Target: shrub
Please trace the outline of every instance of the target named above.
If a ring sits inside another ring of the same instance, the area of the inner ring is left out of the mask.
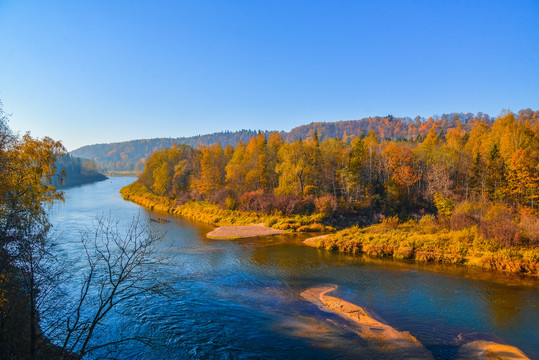
[[[428,215],[423,215],[420,220],[419,223],[420,228],[425,232],[432,233],[436,231],[438,226],[436,219],[433,215],[432,215],[426,214]]]
[[[522,236],[528,241],[529,245],[533,245],[535,246],[539,245],[539,217],[532,212],[528,209],[520,211],[521,218],[519,226],[522,231]]]
[[[441,214],[445,216],[451,216],[452,213],[455,208],[455,204],[452,200],[448,198],[444,198],[441,193],[438,192],[434,194],[434,203],[437,209],[439,214]]]
[[[191,194],[187,193],[183,193],[178,197],[176,199],[176,205],[182,205],[192,200],[193,200],[193,198]]]
[[[332,195],[324,195],[314,200],[316,211],[317,212],[326,216],[330,216],[334,214],[337,210],[338,204],[336,197]]]
[[[276,208],[276,200],[275,195],[270,193],[266,193],[261,190],[245,193],[240,197],[240,209],[244,211],[253,211],[260,212],[269,213],[273,212]]]
[[[236,197],[234,193],[230,190],[225,189],[221,189],[214,192],[212,196],[210,197],[209,201],[218,205],[222,209],[226,209],[231,210],[235,209],[236,203]]]
[[[467,202],[463,202],[458,205],[453,212],[451,217],[450,224],[452,230],[458,230],[475,225],[477,225],[480,223],[481,215],[481,206]]]
[[[496,204],[491,206],[483,217],[482,219],[485,220],[512,220],[514,217],[512,212],[511,209],[504,206],[500,204]]]
[[[516,224],[510,221],[506,220],[485,220],[481,222],[479,229],[481,237],[487,240],[494,240],[501,245],[506,247],[510,247],[517,244],[521,242],[521,234]]]
[[[287,214],[291,214],[308,215],[312,214],[316,209],[314,201],[312,197],[308,197],[303,199],[299,198],[295,199],[290,199],[286,211]]]
[[[225,201],[225,208],[229,210],[235,210],[237,205],[237,201],[235,196],[233,195],[228,195]]]
[[[399,220],[398,216],[395,215],[395,216],[387,218],[382,219],[381,225],[382,223],[383,228],[388,229],[393,229],[397,228],[398,224],[399,224]]]
[[[312,185],[307,185],[309,186],[306,186],[303,192],[303,194],[307,196],[312,195],[314,195],[318,193],[318,189],[317,187]]]
[[[495,240],[500,245],[507,247],[509,247],[519,243],[521,239],[521,235],[517,225],[513,222],[514,216],[510,208],[497,204],[490,207],[481,221],[479,229],[481,236],[486,240]]]

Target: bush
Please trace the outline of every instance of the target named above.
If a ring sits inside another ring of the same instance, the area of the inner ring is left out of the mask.
[[[506,247],[510,247],[521,242],[520,241],[521,235],[517,225],[513,222],[514,216],[510,208],[497,204],[490,207],[490,208],[482,219],[479,227],[480,235],[486,240],[495,240],[498,244]]]
[[[240,209],[244,211],[253,211],[266,213],[283,214],[292,214],[311,215],[315,210],[314,200],[311,196],[304,199],[298,196],[292,195],[276,195],[272,193],[265,193],[262,191],[256,191],[243,194],[240,200]]]
[[[322,214],[326,216],[330,216],[334,214],[337,210],[338,204],[336,197],[332,195],[324,195],[314,200],[316,209],[316,212]]]
[[[308,198],[300,199],[302,198],[291,199],[288,203],[286,211],[287,214],[310,215],[316,210],[316,206],[312,197],[306,197]]]
[[[479,225],[481,217],[482,208],[480,205],[467,202],[463,202],[458,205],[454,210],[451,217],[450,224],[452,230],[458,230],[476,225]]]
[[[387,218],[382,219],[381,225],[382,223],[383,228],[388,229],[393,229],[397,228],[398,224],[399,224],[399,220],[398,216],[395,215],[395,216]]]
[[[419,222],[419,225],[422,230],[423,231],[429,233],[433,233],[437,230],[438,226],[436,219],[433,215],[431,215],[427,214],[422,216]]]
[[[315,186],[311,185],[307,185],[304,190],[302,195],[309,196],[318,194],[318,188]]]
[[[532,210],[528,208],[523,208],[525,209],[521,209],[520,214],[521,217],[519,226],[522,231],[522,236],[527,240],[529,245],[533,245],[535,246],[539,245],[539,218]]]
[[[228,195],[225,201],[225,208],[228,210],[235,210],[237,205],[237,201],[235,196],[233,195]]]
[[[244,211],[252,211],[268,213],[272,213],[276,208],[276,202],[275,195],[269,193],[265,193],[261,190],[245,193],[241,196],[240,201],[240,209]]]
[[[212,196],[210,197],[209,201],[218,205],[222,209],[234,210],[236,206],[236,197],[235,193],[230,190],[225,189],[221,189],[214,192]]]
[[[190,193],[183,193],[178,197],[176,199],[176,204],[177,206],[182,205],[194,199],[193,198]]]
[[[455,208],[455,204],[452,200],[448,198],[444,198],[441,193],[438,192],[434,194],[434,203],[437,209],[439,214],[441,214],[445,216],[451,216]]]
[[[486,240],[494,240],[501,245],[506,247],[510,247],[517,244],[521,242],[521,234],[518,229],[517,225],[510,221],[504,220],[499,221],[495,220],[485,220],[481,222],[479,229],[480,235]]]

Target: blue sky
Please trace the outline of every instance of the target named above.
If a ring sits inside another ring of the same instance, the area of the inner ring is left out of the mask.
[[[539,108],[539,1],[295,1],[291,0],[243,1],[51,1],[0,0],[0,95],[5,111],[12,114],[10,125],[15,130],[62,140],[69,150],[88,144],[154,137],[175,137],[246,128],[287,130],[312,121],[331,121],[355,119],[373,115],[424,116],[453,112],[485,112],[495,116],[503,109]]]

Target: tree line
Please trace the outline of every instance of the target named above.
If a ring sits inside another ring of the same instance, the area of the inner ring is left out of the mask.
[[[495,120],[487,114],[481,113],[451,113],[424,118],[419,116],[414,118],[406,117],[395,117],[391,115],[368,117],[356,120],[329,122],[314,122],[296,127],[289,132],[279,131],[281,138],[286,142],[291,142],[312,137],[316,131],[320,140],[337,137],[347,141],[349,137],[353,137],[359,134],[374,131],[380,139],[400,140],[422,139],[426,136],[432,127],[437,127],[438,132],[444,132],[460,124],[465,131],[469,131],[475,122],[491,123]],[[93,160],[102,171],[115,172],[125,171],[139,173],[143,170],[145,159],[155,151],[182,143],[194,147],[214,145],[219,142],[223,148],[229,145],[235,147],[238,142],[246,143],[258,132],[251,130],[227,131],[211,134],[177,138],[142,139],[116,143],[91,145],[85,146],[71,152],[72,155]],[[517,119],[522,122],[527,121],[533,121],[539,116],[538,112],[530,109],[525,109],[518,112]],[[267,137],[273,131],[262,131]]]
[[[183,143],[194,147],[213,144],[219,142],[225,146],[228,144],[235,144],[239,141],[247,141],[258,132],[251,130],[243,130],[234,132],[228,131],[205,135],[199,135],[191,137],[145,139],[106,144],[99,144],[84,146],[71,152],[73,156],[89,159],[100,169],[107,172],[134,172],[139,173],[143,170],[145,158],[155,151],[171,146],[175,143]]]

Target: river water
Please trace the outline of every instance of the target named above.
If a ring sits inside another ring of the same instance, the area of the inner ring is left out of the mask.
[[[118,190],[136,179],[120,177],[65,190],[66,201],[50,210],[54,233],[63,247],[74,256],[80,252],[80,235],[98,216],[103,215],[126,221],[136,215],[168,218],[168,223],[151,223],[159,230],[167,233],[160,246],[161,255],[167,255],[168,263],[160,269],[162,276],[170,282],[176,291],[169,297],[152,296],[130,306],[129,326],[144,331],[161,340],[164,346],[150,348],[136,344],[114,356],[124,359],[239,359],[255,358],[276,359],[342,359],[387,357],[366,352],[367,344],[355,334],[349,323],[335,315],[322,311],[301,297],[300,293],[309,287],[326,284],[338,285],[333,295],[359,305],[379,319],[400,330],[410,331],[437,359],[454,359],[461,344],[477,339],[498,341],[516,346],[533,359],[539,358],[539,283],[529,278],[503,275],[455,266],[424,265],[334,254],[302,245],[303,236],[290,235],[231,241],[209,240],[205,235],[212,227],[161,214],[154,214],[133,203],[124,201]]]

